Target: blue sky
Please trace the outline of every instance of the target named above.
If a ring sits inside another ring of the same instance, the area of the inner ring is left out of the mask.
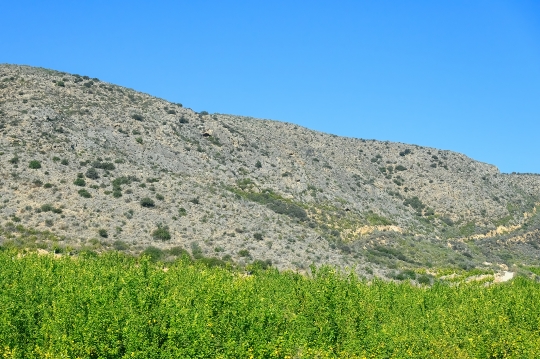
[[[155,95],[196,110],[243,115],[296,123],[309,128],[344,136],[411,143],[461,152],[475,159],[497,165],[502,172],[540,172],[540,1],[319,1],[90,1],[5,1],[0,7],[3,16],[0,25],[0,63],[26,64],[86,75]]]

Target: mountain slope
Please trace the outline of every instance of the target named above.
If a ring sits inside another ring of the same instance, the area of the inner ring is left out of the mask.
[[[339,137],[314,131],[291,124],[229,115],[200,113],[149,95],[86,77],[26,66],[0,65],[0,211],[4,221],[4,241],[14,243],[21,227],[53,232],[62,238],[60,242],[40,237],[30,245],[45,247],[98,248],[109,247],[139,251],[151,245],[162,248],[181,247],[197,254],[245,263],[255,260],[270,260],[279,268],[306,268],[310,263],[352,266],[367,275],[389,273],[388,269],[430,265],[481,266],[484,261],[508,265],[538,261],[539,221],[536,210],[540,197],[540,177],[533,174],[501,174],[496,167],[475,161],[459,153],[405,144]]]

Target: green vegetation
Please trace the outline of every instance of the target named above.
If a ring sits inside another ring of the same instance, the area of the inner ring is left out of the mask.
[[[90,193],[85,189],[82,189],[78,191],[78,194],[82,197],[86,198],[90,198],[92,197]]]
[[[279,214],[283,214],[301,221],[305,221],[307,218],[307,213],[302,207],[295,203],[280,196],[269,189],[266,189],[261,192],[253,192],[250,190],[254,187],[254,183],[248,178],[237,181],[237,186],[241,189],[233,188],[228,188],[234,193],[249,200],[265,205],[273,211]]]
[[[86,184],[85,180],[82,178],[78,177],[73,183],[74,185],[81,186],[85,186]]]
[[[90,179],[94,179],[94,180],[99,178],[100,177],[99,174],[95,168],[91,167],[86,171],[85,176]]]
[[[154,240],[156,240],[167,241],[171,239],[171,234],[170,234],[168,226],[165,226],[161,224],[158,224],[156,229],[152,232],[152,236]]]
[[[148,208],[153,208],[155,206],[155,202],[150,198],[146,197],[144,199],[143,197],[140,201],[141,206]]]
[[[40,162],[36,160],[33,160],[29,162],[29,168],[34,169],[39,169],[41,168],[41,164]]]
[[[399,284],[375,280],[368,284],[351,275],[343,276],[328,268],[315,269],[310,277],[288,272],[280,273],[275,270],[262,270],[265,262],[259,261],[251,267],[251,275],[247,276],[232,270],[190,261],[186,255],[169,265],[165,272],[162,263],[153,264],[165,255],[164,251],[151,247],[145,251],[146,257],[139,259],[113,252],[98,256],[88,253],[74,260],[68,256],[58,258],[28,253],[22,256],[11,250],[0,251],[0,355],[7,358],[253,358],[535,358],[540,349],[538,318],[540,314],[540,285],[520,276],[510,283],[487,287],[477,283],[462,283],[458,286],[436,283],[431,287],[415,287],[405,281]],[[410,277],[414,273],[402,272],[403,277]]]

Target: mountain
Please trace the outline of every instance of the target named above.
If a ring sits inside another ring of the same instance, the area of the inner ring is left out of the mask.
[[[352,267],[364,276],[387,276],[399,269],[425,267],[502,267],[537,263],[540,255],[540,220],[537,210],[540,203],[540,176],[533,174],[503,174],[493,165],[478,162],[460,153],[406,144],[342,137],[310,130],[293,124],[225,114],[198,112],[174,103],[94,78],[39,68],[0,64],[0,241],[4,247],[10,245],[68,252],[114,249],[137,253],[154,246],[170,257],[187,250],[191,255],[245,264],[255,261],[303,271],[310,265],[330,264],[341,268]]]

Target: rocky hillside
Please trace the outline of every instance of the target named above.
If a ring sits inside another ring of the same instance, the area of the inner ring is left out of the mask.
[[[387,275],[398,269],[423,266],[457,266],[465,268],[486,266],[508,266],[539,261],[540,221],[536,211],[540,201],[540,176],[532,174],[501,174],[495,166],[475,161],[459,153],[405,144],[333,136],[286,123],[231,115],[199,113],[177,104],[89,77],[24,66],[0,65],[0,219],[2,244],[75,252],[86,249],[100,250],[108,248],[136,252],[153,245],[171,257],[185,249],[196,256],[213,257],[242,264],[260,260],[281,268],[303,269],[313,263],[352,267],[365,275]]]

